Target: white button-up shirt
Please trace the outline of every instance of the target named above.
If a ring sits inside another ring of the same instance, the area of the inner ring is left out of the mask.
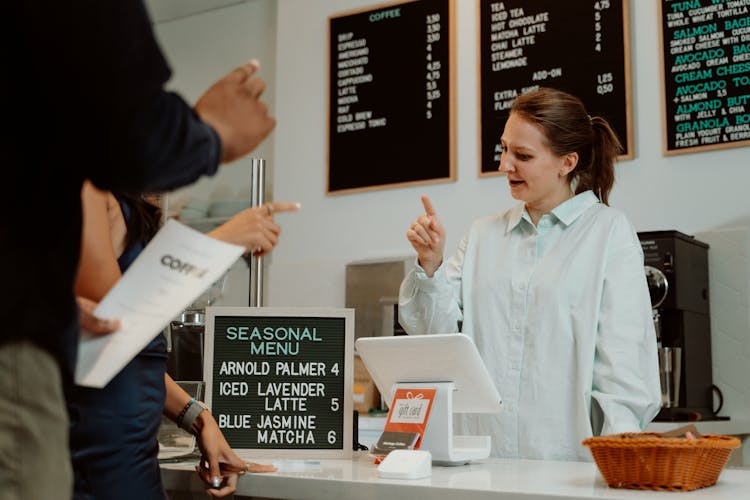
[[[418,265],[401,284],[398,319],[409,334],[462,332],[473,338],[503,399],[503,410],[500,414],[462,415],[457,424],[462,433],[492,436],[492,456],[543,459],[590,460],[590,453],[579,443],[593,435],[643,430],[659,410],[661,402],[655,337],[641,246],[634,228],[621,212],[601,204],[590,190],[566,201],[541,218],[535,228],[522,203],[503,214],[476,220],[460,243],[457,253],[442,265],[430,279]]]

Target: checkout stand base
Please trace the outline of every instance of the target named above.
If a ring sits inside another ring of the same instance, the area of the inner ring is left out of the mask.
[[[706,421],[725,421],[730,419],[730,417],[714,415],[709,409],[703,408],[682,408],[676,407],[674,408],[662,408],[654,419],[657,422],[683,422]]]
[[[394,384],[393,393],[399,388],[435,388],[436,392],[426,428],[421,443],[420,448],[431,452],[433,465],[452,466],[464,465],[476,460],[481,460],[489,457],[491,448],[491,441],[489,436],[453,436],[453,399],[454,384],[450,382],[436,382]]]

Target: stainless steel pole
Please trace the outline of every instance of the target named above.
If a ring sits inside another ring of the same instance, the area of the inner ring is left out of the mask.
[[[247,260],[250,268],[249,306],[253,307],[262,307],[263,303],[263,257],[254,257],[249,255]],[[265,160],[258,158],[251,158],[251,207],[259,207],[265,203]]]

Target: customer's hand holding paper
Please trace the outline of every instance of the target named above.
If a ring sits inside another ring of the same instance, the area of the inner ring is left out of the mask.
[[[190,304],[228,269],[246,250],[241,246],[225,243],[170,220],[157,234],[123,276],[104,298],[94,312],[95,316],[102,318],[118,318],[121,323],[120,329],[109,335],[80,339],[75,378],[77,384],[92,387],[103,387],[177,315]]]

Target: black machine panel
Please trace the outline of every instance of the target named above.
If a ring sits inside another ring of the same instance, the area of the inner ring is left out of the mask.
[[[692,237],[677,231],[638,232],[644,254],[644,264],[660,269],[665,275],[669,283],[667,296],[662,304],[662,308],[668,309],[672,308],[708,314],[709,310],[708,253],[708,245]]]
[[[667,292],[665,298],[655,308],[655,321],[658,317],[660,347],[680,349],[679,400],[677,406],[664,406],[655,420],[692,420],[717,418],[713,412],[713,393],[709,293],[708,253],[709,245],[679,231],[655,231],[638,233],[644,253],[644,265],[658,269],[666,279]],[[653,296],[656,280],[649,283]]]

